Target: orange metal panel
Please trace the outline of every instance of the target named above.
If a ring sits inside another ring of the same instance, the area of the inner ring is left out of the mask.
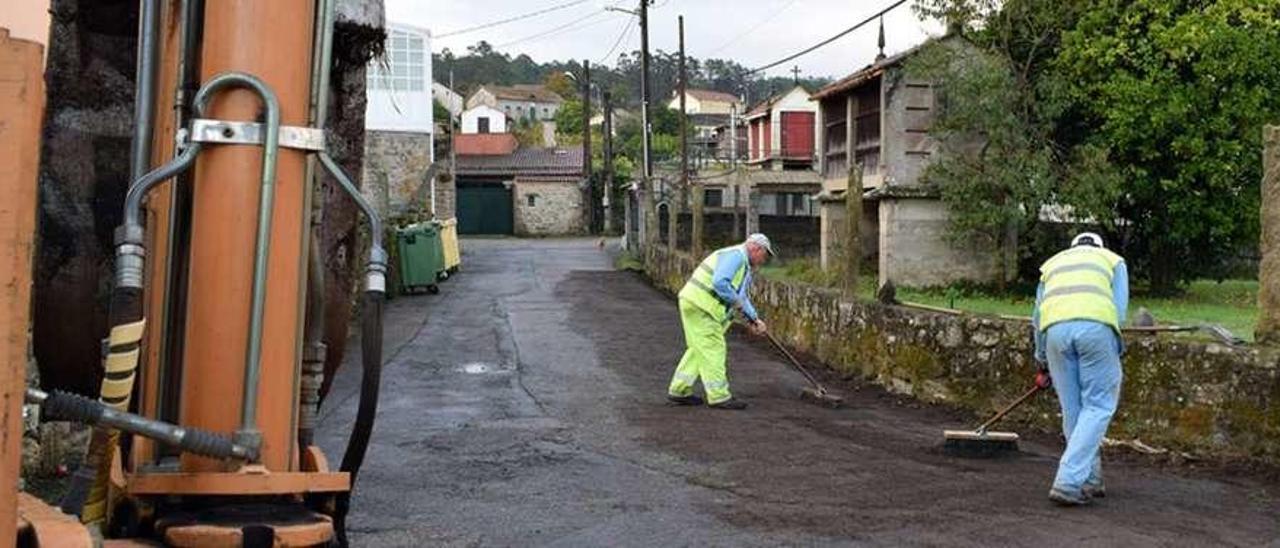
[[[195,168],[193,228],[182,398],[182,420],[185,425],[230,433],[238,428],[251,293],[254,243],[259,197],[260,146],[210,146],[201,155]],[[296,470],[295,415],[302,289],[305,154],[281,148],[279,156],[263,338],[262,364],[257,419],[263,438],[261,461],[272,472]],[[306,126],[314,7],[309,0],[222,0],[207,3],[201,68],[203,80],[225,71],[244,71],[263,79],[279,97],[283,125]],[[232,90],[214,99],[206,116],[229,120],[257,120],[261,102],[247,90]],[[184,454],[183,471],[215,472],[224,467],[216,461]]]
[[[127,491],[133,495],[181,494],[186,495],[262,495],[319,492],[337,492],[349,490],[350,478],[348,473],[342,472],[318,473],[289,472],[260,474],[238,473],[179,473],[134,475],[127,479]]]
[[[10,38],[8,29],[0,28],[0,175],[0,361],[0,398],[3,402],[0,412],[0,516],[0,544],[16,538],[18,517],[17,487],[21,464],[23,423],[22,409],[28,346],[32,257],[35,222],[37,175],[40,155],[40,134],[45,98],[43,82],[43,49],[39,44]]]
[[[38,546],[74,548],[94,546],[93,541],[86,527],[75,518],[61,512],[28,493],[18,493],[18,511],[20,519],[33,529]]]
[[[175,547],[188,548],[240,548],[243,544],[241,527],[250,523],[223,525],[184,525],[167,527],[164,534],[166,542]],[[328,517],[317,515],[318,521],[313,523],[273,527],[275,547],[304,547],[324,545],[332,539],[334,534],[332,521]]]

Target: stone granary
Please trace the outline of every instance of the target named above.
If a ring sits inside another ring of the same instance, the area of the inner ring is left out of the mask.
[[[821,262],[825,268],[831,268],[840,247],[837,235],[842,234],[850,164],[860,165],[858,192],[864,203],[860,238],[864,255],[875,257],[880,284],[890,280],[900,286],[944,286],[958,281],[995,282],[1005,275],[999,250],[954,245],[947,237],[950,231],[946,208],[937,189],[922,185],[918,180],[937,148],[928,132],[936,109],[934,84],[909,77],[903,64],[924,45],[884,58],[817,91],[812,97],[819,105],[819,170],[823,179],[823,192],[819,195],[822,239]],[[948,36],[930,42],[946,47],[963,48],[977,55],[979,51],[959,36]]]

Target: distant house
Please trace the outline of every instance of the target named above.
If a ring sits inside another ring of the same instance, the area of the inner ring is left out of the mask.
[[[817,132],[815,120],[818,108],[810,99],[810,93],[798,84],[790,90],[775,95],[752,107],[744,117],[747,128],[749,154],[748,163],[766,169],[812,169],[815,159],[815,143]]]
[[[882,59],[833,83],[812,94],[820,110],[819,166],[824,188],[821,198],[822,265],[829,268],[834,262],[844,221],[846,192],[851,189],[863,202],[861,238],[864,256],[875,257],[880,284],[891,280],[899,286],[940,286],[959,281],[992,282],[1004,275],[999,254],[1007,250],[955,246],[946,238],[951,229],[937,189],[922,185],[918,180],[937,148],[928,133],[937,107],[933,82],[912,79],[902,66],[922,45],[896,55]],[[962,37],[951,35],[930,42],[953,48],[961,48],[973,56],[982,54]],[[858,188],[848,189],[849,167],[854,161],[861,167],[855,175]]]
[[[448,87],[438,82],[432,82],[432,95],[433,99],[443,105],[450,115],[456,117],[460,116],[463,110],[465,101],[461,95]]]
[[[506,153],[491,147],[493,143],[474,143],[480,153],[463,154],[460,147],[457,159],[458,209],[459,231],[465,234],[512,234],[526,236],[544,236],[581,234],[586,232],[586,200],[584,194],[583,158],[581,148],[517,148]],[[472,135],[471,139],[497,140],[500,136]]]
[[[466,100],[466,108],[473,108],[479,105],[486,105],[502,112],[509,118],[517,121],[528,120],[551,121],[564,101],[559,95],[542,85],[532,85],[521,84],[512,86],[483,85]]]
[[[461,133],[468,134],[508,133],[507,117],[503,112],[493,107],[484,104],[480,104],[464,110],[461,116]]]
[[[737,97],[732,94],[713,90],[695,89],[687,89],[686,94],[686,113],[691,115],[700,114],[714,114],[727,115],[736,110],[741,112],[742,104]],[[679,92],[675,90],[667,107],[678,112],[680,107]]]
[[[423,185],[430,182],[423,179],[434,160],[433,135],[435,131],[430,31],[390,20],[387,25],[386,56],[371,61],[366,70],[365,155],[362,177],[364,194],[382,214],[408,206]],[[440,181],[431,188],[446,199],[432,199],[437,217],[448,218],[453,216],[453,202],[447,198],[451,193],[452,182]]]

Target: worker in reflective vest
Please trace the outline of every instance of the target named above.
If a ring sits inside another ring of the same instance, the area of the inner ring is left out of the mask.
[[[1087,232],[1074,237],[1070,248],[1055,255],[1043,264],[1033,317],[1035,332],[1035,358],[1041,367],[1035,381],[1043,388],[1055,387],[1061,406],[1064,435],[1067,441],[1049,497],[1055,503],[1071,506],[1087,504],[1091,499],[1106,496],[1102,478],[1100,451],[1102,441],[1119,401],[1122,378],[1120,356],[1124,350],[1119,326],[1127,315],[1128,297],[1128,273],[1123,258],[1105,248],[1099,235]]]
[[[702,261],[679,293],[679,307],[687,348],[675,371],[669,387],[668,400],[677,405],[700,405],[704,401],[694,393],[694,384],[701,379],[709,408],[743,410],[747,404],[731,396],[726,373],[727,349],[725,335],[736,311],[744,316],[752,333],[762,336],[768,328],[758,315],[748,295],[753,269],[765,263],[774,252],[767,236],[757,233],[749,236],[743,244],[717,250]]]

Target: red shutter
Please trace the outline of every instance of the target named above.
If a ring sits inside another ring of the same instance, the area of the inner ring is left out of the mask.
[[[772,150],[771,145],[772,147],[772,130],[771,117],[767,116],[760,119],[763,130],[763,157],[767,157],[771,156]]]
[[[781,136],[782,156],[786,158],[805,159],[812,157],[814,150],[814,129],[815,117],[813,112],[782,112],[782,132]]]

